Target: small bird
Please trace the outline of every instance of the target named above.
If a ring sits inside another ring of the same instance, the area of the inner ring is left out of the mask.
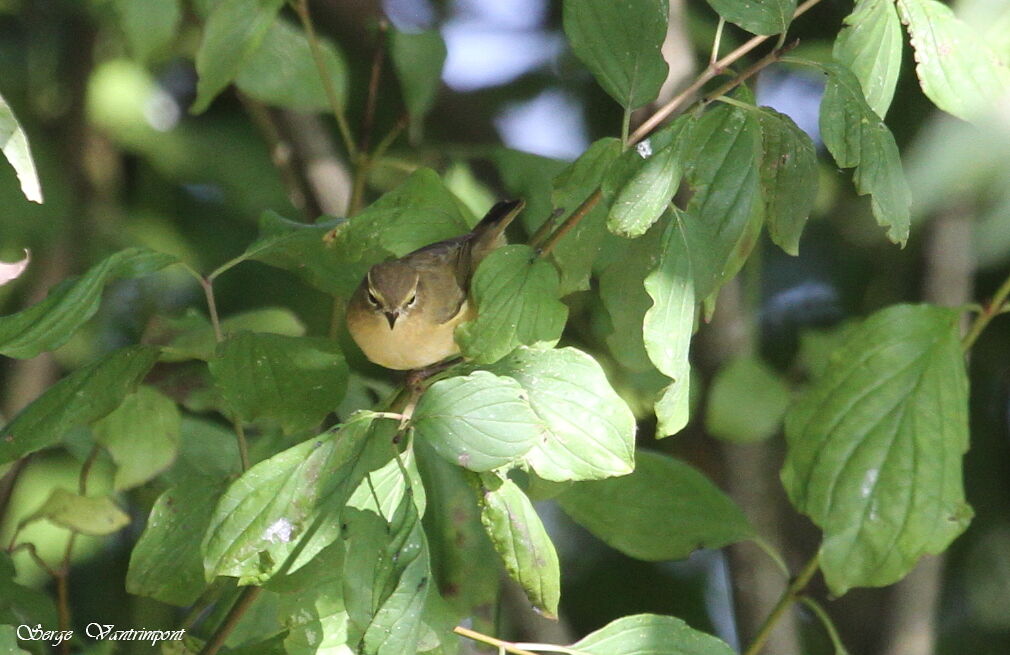
[[[469,233],[426,246],[399,258],[374,265],[352,295],[347,308],[346,321],[351,336],[370,360],[384,367],[399,370],[422,369],[457,354],[461,351],[453,338],[456,325],[475,318],[475,311],[468,298],[471,279],[480,261],[492,251],[506,243],[504,230],[524,207],[524,200],[498,202]]]

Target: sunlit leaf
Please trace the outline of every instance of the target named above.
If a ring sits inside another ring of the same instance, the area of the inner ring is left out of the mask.
[[[650,359],[660,372],[672,379],[655,404],[657,420],[657,436],[667,436],[679,432],[689,421],[689,406],[690,363],[688,358],[696,313],[696,302],[691,262],[679,212],[675,211],[664,231],[657,265],[644,280],[644,288],[654,303],[645,313],[643,321],[643,341]]]
[[[5,99],[0,95],[0,150],[14,169],[20,183],[22,192],[28,200],[38,203],[42,203],[43,199],[39,180],[31,154],[27,136]]]
[[[715,637],[691,628],[683,621],[674,617],[649,614],[639,614],[622,617],[593,632],[570,647],[572,652],[588,655],[731,655],[735,652],[726,643]]]
[[[423,439],[440,455],[450,461],[473,471],[487,471],[516,462],[547,434],[547,428],[543,420],[533,410],[526,390],[515,380],[483,371],[477,371],[465,377],[456,377],[438,381],[429,387],[418,402],[413,414],[412,423],[419,439]]]
[[[916,71],[923,91],[939,108],[965,120],[977,119],[1000,109],[1010,95],[1010,70],[1005,59],[992,50],[982,36],[954,15],[950,7],[935,0],[898,0],[896,4],[902,21],[906,25],[917,64]]]
[[[560,338],[568,313],[567,307],[558,300],[558,273],[551,264],[539,258],[528,245],[510,245],[495,250],[481,262],[472,280],[470,291],[472,300],[476,303],[477,318],[456,328],[456,339],[464,356],[479,363],[492,363],[500,359],[520,345],[530,345],[541,342],[554,343]]]
[[[900,20],[894,3],[888,0],[858,0],[853,11],[845,20],[846,27],[840,32],[833,49],[833,57],[849,68],[859,80],[868,104],[879,117],[885,117],[892,100],[900,72],[903,42]]]
[[[149,346],[133,346],[110,353],[96,362],[78,369],[52,386],[11,420],[0,432],[0,463],[11,461],[21,456],[55,444],[71,429],[89,424],[113,411],[147,374],[158,358],[159,349]]]
[[[655,561],[685,558],[698,548],[715,548],[751,538],[754,532],[741,511],[731,500],[700,472],[678,460],[646,451],[638,451],[635,471],[628,475],[605,480],[574,483],[558,496],[558,501],[567,514],[609,545],[632,557],[649,561]]]
[[[489,368],[491,372],[514,379],[526,390],[531,408],[545,423],[548,433],[523,458],[539,476],[547,480],[560,481],[602,478],[629,473],[634,467],[634,447],[635,421],[628,406],[614,391],[600,366],[592,357],[574,348],[548,349],[522,347]]]
[[[18,278],[26,270],[30,260],[30,252],[25,248],[23,258],[14,262],[4,262],[0,261],[0,287]]]
[[[604,90],[625,107],[636,108],[654,100],[668,73],[668,66],[661,53],[661,47],[666,36],[668,16],[668,0],[628,0],[618,3],[611,0],[565,0],[563,7],[563,23],[566,36],[574,52],[592,73]]]
[[[973,512],[965,502],[962,481],[962,456],[968,445],[967,378],[958,332],[959,311],[927,305],[899,305],[883,309],[849,332],[824,372],[786,415],[787,458],[782,471],[782,480],[793,504],[825,531],[819,563],[832,592],[839,596],[853,586],[882,586],[895,582],[908,573],[922,555],[941,553],[966,527]]]
[[[514,482],[489,474],[481,476],[483,487],[480,498],[481,510],[481,520],[509,575],[520,584],[536,610],[549,617],[556,617],[560,595],[560,571],[557,553],[539,517],[530,501]]]

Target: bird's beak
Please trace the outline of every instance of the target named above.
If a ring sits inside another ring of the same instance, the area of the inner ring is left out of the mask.
[[[398,317],[398,313],[394,311],[385,311],[384,314],[389,324],[390,329],[392,330]]]

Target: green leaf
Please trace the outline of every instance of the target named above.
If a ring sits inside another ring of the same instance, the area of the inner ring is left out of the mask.
[[[17,584],[14,580],[16,573],[10,553],[2,552],[0,556],[0,623],[15,625],[22,624],[56,626],[58,621],[56,605],[49,595],[39,590]]]
[[[713,108],[693,123],[685,144],[685,157],[688,164],[687,179],[694,191],[684,221],[695,226],[686,229],[702,232],[699,240],[706,242],[702,248],[695,248],[689,237],[692,258],[703,254],[712,264],[694,266],[696,297],[705,299],[739,271],[756,242],[762,224],[763,204],[760,190],[759,165],[761,154],[761,129],[755,111],[725,104]]]
[[[120,24],[131,50],[136,58],[143,62],[152,61],[156,55],[162,54],[175,39],[182,19],[182,12],[179,0],[115,0],[115,7],[120,17]]]
[[[328,548],[317,556],[313,563],[325,559],[325,566],[310,584],[294,593],[282,594],[280,612],[288,632],[284,640],[285,654],[290,655],[315,655],[319,653],[332,653],[336,655],[351,655],[352,651],[347,647],[349,618],[345,606],[341,581],[343,570],[344,543],[338,543]]]
[[[599,364],[590,356],[574,348],[544,349],[522,347],[488,369],[492,373],[514,379],[523,387],[534,412],[546,425],[548,434],[526,454],[524,459],[541,478],[554,481],[597,479],[630,473],[634,466],[635,420],[626,403],[616,394]]]
[[[621,236],[633,238],[643,235],[666,210],[680,182],[681,164],[678,148],[672,145],[652,155],[621,191],[611,208],[607,224],[610,231]]]
[[[19,647],[18,643],[16,630],[13,625],[0,625],[0,653],[7,655],[29,655],[29,653]]]
[[[4,98],[0,95],[0,149],[13,168],[19,181],[22,192],[29,201],[39,203],[43,202],[41,187],[32,157],[26,133],[18,122],[12,110]]]
[[[764,106],[758,113],[762,136],[762,154],[760,166],[760,179],[769,235],[774,242],[790,255],[798,255],[800,238],[817,196],[819,181],[819,176],[816,151],[810,137],[787,116]]]
[[[100,536],[112,534],[130,523],[130,517],[117,506],[108,496],[90,497],[79,495],[61,488],[54,488],[40,508],[20,521],[18,526],[19,530],[29,523],[44,519],[48,520],[54,524],[85,535]]]
[[[657,421],[657,437],[668,436],[679,432],[689,421],[690,343],[694,330],[696,307],[692,268],[679,211],[676,211],[664,230],[658,263],[644,280],[644,288],[654,303],[644,315],[642,330],[645,348],[651,360],[660,372],[673,380],[663,391],[655,406]]]
[[[274,212],[267,210],[261,216],[259,222],[259,238],[245,250],[243,257],[292,272],[306,282],[319,290],[345,298],[349,296],[369,267],[359,264],[351,265],[340,258],[332,241],[326,238],[327,234],[345,225],[347,221],[343,219],[322,220],[314,225],[286,219]],[[380,255],[375,261],[382,260]]]
[[[664,227],[661,222],[655,225],[643,236],[630,242],[621,240],[619,253],[599,276],[599,292],[614,329],[605,339],[611,352],[621,365],[635,372],[650,371],[653,367],[645,347],[642,321],[652,302],[644,287],[644,280],[657,266]]]
[[[480,494],[481,521],[509,574],[523,589],[536,610],[549,618],[556,618],[560,596],[560,571],[557,553],[541,521],[529,499],[514,482],[489,474],[481,475],[483,489]]]
[[[563,4],[563,23],[565,34],[576,56],[583,62],[606,92],[622,105],[630,109],[637,108],[654,100],[668,73],[668,66],[661,53],[661,48],[666,36],[668,18],[668,0],[627,0],[618,3],[611,0],[565,0]]]
[[[414,503],[405,495],[389,524],[371,512],[356,512],[348,519],[345,538],[347,542],[343,586],[345,603],[350,620],[348,643],[366,655],[397,655],[416,652],[422,626],[421,619],[430,584],[430,570],[426,540]]]
[[[845,168],[856,167],[854,178],[857,191],[861,194],[871,194],[872,210],[878,224],[888,228],[888,237],[892,242],[904,244],[909,236],[911,195],[902,170],[899,153],[891,132],[865,101],[859,82],[851,72],[840,64],[830,63],[824,66],[829,75],[821,105],[820,124],[822,139],[840,167]]]
[[[268,29],[259,47],[248,56],[235,78],[235,85],[249,96],[269,104],[301,111],[331,111],[331,106],[308,41],[303,31],[284,20],[276,20]],[[317,35],[324,64],[339,104],[344,105],[348,81],[347,66],[342,55],[330,40]]]
[[[176,262],[175,257],[141,248],[128,248],[113,254],[94,266],[83,276],[75,280],[65,280],[53,288],[46,299],[13,315],[0,317],[0,354],[12,357],[26,359],[62,346],[98,310],[103,286],[117,279],[137,277],[151,273]]]
[[[381,516],[392,516],[403,498],[409,491],[412,497],[419,515],[423,515],[426,508],[426,492],[421,480],[417,465],[414,449],[411,444],[399,457],[399,462],[395,457],[377,470],[370,472],[353,493],[346,504],[350,507],[364,511],[370,511]],[[409,477],[409,482],[402,473],[405,469]],[[379,502],[377,511],[376,498]]]
[[[906,26],[917,64],[916,70],[923,92],[939,108],[953,115],[966,120],[978,119],[998,111],[1010,93],[1010,71],[1007,61],[994,52],[982,36],[954,15],[949,7],[935,0],[897,0],[897,6],[902,21]]]
[[[434,104],[441,82],[441,72],[447,53],[445,44],[438,30],[429,30],[416,33],[408,33],[392,28],[389,35],[390,57],[400,85],[402,95],[411,120],[411,132],[415,137],[419,137],[424,118]]]
[[[567,318],[568,308],[558,300],[558,274],[551,264],[537,257],[534,251],[527,245],[509,245],[491,252],[479,265],[471,282],[470,295],[476,306],[477,318],[457,327],[455,335],[464,357],[480,363],[492,363],[500,359],[520,345],[530,345],[541,342],[555,343],[560,337]]]
[[[499,575],[488,575],[488,562],[494,561],[495,552],[480,522],[480,513],[472,486],[467,477],[474,475],[440,458],[424,441],[415,440],[415,452],[429,502],[424,516],[425,532],[429,535],[432,565],[441,595],[460,615],[483,614],[497,602],[499,586]]]
[[[606,222],[608,210],[605,202],[601,201],[567,234],[558,242],[551,254],[560,272],[560,295],[565,296],[572,292],[590,289],[589,277],[607,235]],[[609,169],[621,154],[621,140],[607,137],[596,141],[576,160],[554,178],[551,199],[552,205],[563,210],[557,224],[566,219],[602,184]]]
[[[731,442],[748,443],[762,441],[777,433],[791,399],[789,387],[773,370],[755,356],[739,356],[720,369],[713,380],[710,390],[705,419],[707,431],[714,436]]]
[[[205,23],[202,37],[195,60],[198,77],[196,99],[191,109],[192,113],[202,113],[219,93],[237,76],[247,61],[259,48],[276,19],[277,13],[284,4],[283,0],[219,0],[214,5]]]
[[[112,412],[144,377],[157,360],[159,350],[150,346],[133,346],[110,353],[94,363],[81,368],[56,383],[18,414],[0,432],[0,464],[12,461],[22,456],[56,444],[69,430],[86,425]]]
[[[894,3],[889,0],[858,0],[852,13],[845,18],[846,27],[840,32],[833,49],[834,58],[849,68],[859,80],[867,103],[880,118],[885,117],[892,100],[900,72],[903,41],[900,22]]]
[[[380,468],[390,457],[388,444],[372,433],[373,415],[362,412],[334,433],[309,439],[253,466],[234,482],[218,503],[203,542],[204,571],[207,581],[221,575],[239,577],[241,583],[261,583],[281,573],[292,574],[339,537],[340,517],[346,502],[368,472]],[[370,438],[376,443],[369,448]]]
[[[733,655],[734,651],[722,640],[691,628],[683,621],[674,617],[649,614],[640,614],[621,617],[570,646],[571,652],[588,655]]]
[[[762,35],[770,35],[784,33],[791,22],[796,6],[796,0],[750,0],[743,2],[736,0],[707,0],[709,5],[724,19],[739,26],[752,33]]]
[[[854,586],[885,586],[902,578],[923,554],[940,554],[966,527],[973,513],[963,498],[962,457],[968,446],[967,379],[958,333],[959,310],[925,305],[897,305],[877,312],[852,331],[831,358],[831,364],[786,415],[787,456],[781,476],[792,503],[824,530],[820,561],[826,581],[834,594],[841,595]]]
[[[152,479],[172,464],[178,452],[181,428],[181,415],[174,401],[151,387],[141,385],[134,393],[127,396],[119,407],[93,425],[96,442],[107,449],[116,465],[114,488],[119,491],[136,487]]]
[[[125,584],[129,593],[147,597],[169,604],[184,607],[194,603],[206,587],[200,543],[210,524],[214,509],[227,486],[227,480],[193,476],[167,490],[159,496],[152,509],[145,528],[131,553]]]
[[[526,390],[515,380],[483,371],[477,371],[465,377],[456,377],[438,381],[428,388],[417,403],[412,420],[417,435],[435,450],[442,457],[465,468],[478,472],[491,470],[516,462],[547,434],[547,428],[543,421],[533,410]]]
[[[348,371],[344,357],[336,343],[328,339],[305,337],[291,337],[273,334],[240,332],[222,342],[218,348],[217,355],[209,364],[212,376],[227,405],[244,421],[264,420],[277,423],[288,433],[319,424],[338,405],[346,390]]]
[[[567,514],[609,545],[632,557],[649,561],[656,561],[685,558],[698,548],[716,548],[751,538],[753,530],[739,508],[705,476],[683,462],[647,451],[638,451],[636,469],[632,474],[606,480],[574,483],[557,497],[558,501]]]
[[[163,343],[161,362],[179,362],[194,359],[208,361],[213,358],[217,347],[216,335],[210,321],[191,307],[182,317],[175,319],[166,319],[153,330],[148,331],[151,342]],[[297,337],[304,336],[306,327],[295,313],[285,307],[266,307],[229,316],[219,322],[222,335],[227,336],[241,331],[262,332]]]

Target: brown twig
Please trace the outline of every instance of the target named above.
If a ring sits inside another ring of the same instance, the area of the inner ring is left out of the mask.
[[[263,588],[258,586],[247,586],[243,590],[223,621],[198,655],[214,655],[219,650],[233,630],[234,630],[245,613],[262,592]]]
[[[790,43],[782,47],[772,51],[754,63],[734,78],[707,95],[702,101],[703,104],[709,104],[714,99],[724,95],[738,86],[768,66],[777,61],[784,55],[793,49],[799,44],[799,40],[795,40]]]
[[[561,238],[570,231],[575,228],[580,221],[598,204],[602,197],[602,191],[598,188],[555,230],[540,249],[539,253],[539,257],[546,257],[553,249]]]

